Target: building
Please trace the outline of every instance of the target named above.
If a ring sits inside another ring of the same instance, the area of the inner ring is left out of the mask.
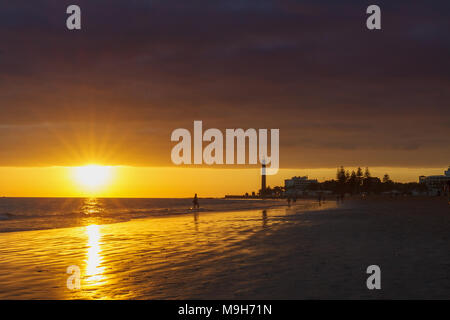
[[[314,183],[318,183],[318,180],[314,179],[308,179],[308,176],[304,176],[300,177],[293,177],[290,179],[286,179],[285,182],[285,190],[287,194],[300,194],[306,190],[310,185]]]
[[[450,183],[450,165],[448,169],[449,170],[444,171],[444,175],[424,176],[420,176],[419,179],[419,183],[423,183],[427,185],[428,190],[431,195],[441,195],[445,192],[446,192],[450,191],[448,190]]]

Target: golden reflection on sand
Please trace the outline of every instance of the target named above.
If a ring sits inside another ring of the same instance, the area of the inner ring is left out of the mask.
[[[95,285],[103,279],[103,274],[104,268],[102,265],[102,259],[100,241],[102,236],[98,225],[93,224],[86,227],[86,233],[88,237],[88,245],[86,261],[86,280],[89,285]]]
[[[289,254],[291,235],[286,236],[285,241],[268,246],[285,224],[288,232],[297,232],[293,225],[309,226],[311,215],[301,220],[301,210],[322,210],[336,206],[333,200],[319,206],[316,202],[298,203],[290,208],[281,207],[264,210],[259,209],[238,211],[198,213],[145,219],[136,219],[121,223],[105,224],[94,223],[96,216],[92,217],[92,223],[84,227],[67,228],[21,232],[0,233],[0,257],[8,256],[8,260],[0,259],[0,298],[41,299],[147,299],[221,297],[236,297],[236,292],[245,292],[252,285],[259,289],[259,282],[253,283],[254,270],[260,270],[259,279],[265,280],[278,262],[277,254],[284,259]],[[67,286],[68,275],[65,271],[69,265],[81,266],[81,290],[70,290]],[[237,273],[242,280],[230,289],[228,284],[233,282]],[[91,206],[101,201],[90,199]],[[270,281],[267,286],[268,290],[272,289]],[[216,283],[222,284],[216,289]]]

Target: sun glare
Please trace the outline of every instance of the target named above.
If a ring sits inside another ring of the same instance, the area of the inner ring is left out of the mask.
[[[111,177],[111,167],[106,166],[94,165],[86,165],[88,166],[76,167],[75,170],[75,178],[78,183],[82,186],[89,189],[96,189],[103,186],[107,184]]]

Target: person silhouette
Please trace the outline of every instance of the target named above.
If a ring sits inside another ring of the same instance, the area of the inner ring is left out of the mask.
[[[197,195],[196,193],[193,200],[193,206],[194,210],[195,208],[199,209],[200,208]]]

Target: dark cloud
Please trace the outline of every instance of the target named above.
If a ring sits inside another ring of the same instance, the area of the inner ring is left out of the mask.
[[[70,164],[92,158],[118,164],[145,165],[170,165],[170,132],[179,127],[192,127],[193,120],[203,120],[205,127],[281,128],[281,165],[289,167],[320,167],[359,162],[369,165],[445,166],[450,158],[448,125],[450,93],[450,44],[446,33],[450,28],[449,1],[381,1],[383,30],[371,32],[365,28],[366,1],[236,1],[115,1],[81,0],[77,2],[82,9],[82,31],[68,31],[65,27],[67,1],[30,1],[19,0],[0,3],[0,165],[39,165]]]

